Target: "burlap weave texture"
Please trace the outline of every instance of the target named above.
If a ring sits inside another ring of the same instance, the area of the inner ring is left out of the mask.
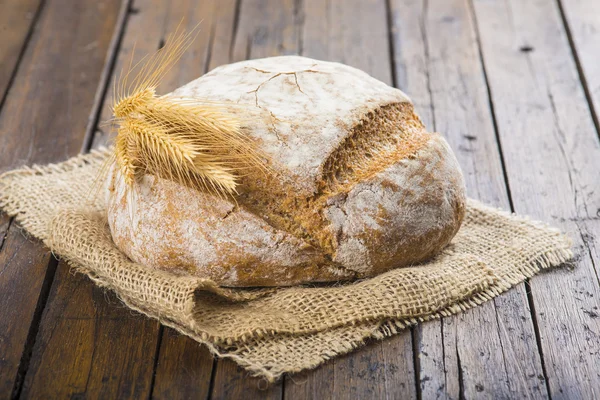
[[[249,290],[220,288],[213,281],[159,271],[131,262],[112,242],[107,226],[102,196],[90,197],[90,189],[108,152],[98,151],[59,164],[12,171],[0,176],[0,206],[31,234],[40,239],[75,269],[86,274],[99,285],[113,290],[130,307],[160,321],[205,344],[217,355],[232,358],[252,373],[272,381],[284,374],[316,367],[328,359],[352,350],[372,338],[381,339],[417,322],[455,313],[480,304],[509,289],[542,269],[559,265],[572,257],[570,239],[553,228],[485,206],[469,199],[465,222],[451,244],[436,258],[423,265],[393,270],[373,278],[349,284]]]

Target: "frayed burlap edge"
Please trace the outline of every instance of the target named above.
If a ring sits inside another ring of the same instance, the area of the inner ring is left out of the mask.
[[[15,185],[23,178],[35,176],[44,176],[51,179],[53,175],[59,176],[67,172],[81,170],[84,166],[95,165],[99,168],[104,162],[109,154],[109,150],[103,147],[87,154],[74,157],[58,164],[54,164],[26,166],[0,174],[0,208],[24,227],[28,233],[37,238],[44,240],[48,235],[48,219],[37,219],[37,215],[44,213],[52,217],[63,207],[57,206],[52,202],[37,201],[35,197],[41,193],[33,193],[29,199],[20,198],[13,195]],[[101,197],[83,196],[76,200],[92,209],[102,210],[103,204]],[[81,178],[83,179],[89,178],[91,183],[97,178],[93,172]],[[39,204],[36,210],[30,209],[28,205],[35,202]]]
[[[428,314],[410,318],[390,318],[377,321],[361,321],[351,325],[334,328],[326,333],[336,338],[336,331],[340,331],[339,339],[326,344],[330,347],[317,354],[312,354],[302,365],[282,365],[272,361],[258,360],[253,352],[262,347],[267,349],[271,342],[277,340],[279,345],[296,343],[300,340],[309,340],[325,333],[316,332],[294,335],[284,334],[276,337],[266,332],[257,332],[240,343],[216,343],[210,336],[198,331],[190,321],[180,321],[180,313],[169,314],[148,306],[148,303],[130,297],[104,277],[67,257],[63,257],[74,269],[87,275],[98,285],[115,291],[125,304],[138,312],[159,320],[163,324],[170,327],[206,345],[215,356],[233,359],[253,375],[262,377],[271,382],[277,379],[284,373],[293,373],[313,368],[334,357],[349,352],[370,340],[389,337],[408,327],[420,322],[451,315],[471,308],[493,298],[540,271],[567,262],[572,256],[570,240],[555,229],[545,224],[511,214],[470,200],[469,206],[489,215],[500,216],[556,236],[553,247],[517,264],[513,265],[501,274],[496,274],[495,279],[486,288],[470,297]],[[106,149],[83,156],[79,156],[60,164],[32,167],[6,173],[0,176],[0,207],[17,220],[29,233],[45,241],[53,249],[57,247],[48,242],[51,224],[48,223],[48,217],[54,216],[64,209],[64,205],[45,201],[34,193],[26,193],[25,197],[14,197],[15,193],[23,194],[23,188],[17,188],[19,182],[28,177],[47,177],[55,188],[68,190],[73,183],[71,179],[61,180],[70,173],[79,180],[88,181],[94,178],[92,169],[84,167],[101,164],[106,156]],[[211,282],[191,278],[189,294],[191,300],[199,287],[222,296],[234,296],[230,290],[219,288]],[[86,206],[88,210],[103,210],[102,200]],[[186,302],[184,313],[193,313],[188,304],[194,304],[192,300]],[[240,300],[252,299],[253,295],[241,294]],[[70,201],[81,202],[81,196],[76,194]],[[354,334],[349,337],[340,333],[350,331]]]
[[[574,256],[570,247],[547,252],[523,267],[520,271],[524,275],[524,279],[519,280],[509,279],[499,281],[497,285],[477,294],[471,298],[454,304],[437,312],[417,318],[399,319],[392,319],[370,324],[363,326],[363,333],[359,339],[351,342],[340,342],[337,347],[321,357],[318,361],[306,364],[301,368],[287,369],[268,366],[251,361],[248,357],[241,356],[235,352],[229,352],[220,348],[187,327],[149,312],[126,298],[121,297],[122,301],[129,307],[149,317],[156,319],[162,324],[171,328],[207,346],[211,353],[217,357],[231,359],[249,372],[251,376],[263,378],[270,383],[277,381],[285,374],[291,375],[306,370],[313,369],[334,358],[351,352],[363,346],[372,340],[381,340],[395,335],[405,329],[423,322],[451,316],[478,306],[496,297],[543,270],[552,268],[569,262]],[[499,210],[494,211],[499,211],[508,216],[512,214]],[[102,287],[102,282],[94,281]],[[78,266],[72,265],[76,270]]]
[[[229,352],[220,348],[188,328],[171,320],[161,318],[139,307],[125,298],[120,298],[127,306],[149,317],[156,319],[162,324],[171,328],[207,346],[212,354],[220,358],[229,358],[248,371],[251,376],[263,378],[271,384],[279,379],[285,374],[289,375],[308,370],[313,369],[334,358],[353,351],[363,346],[372,340],[381,340],[395,335],[403,330],[419,323],[450,316],[470,309],[480,305],[507,291],[522,281],[510,285],[502,285],[478,294],[471,299],[460,302],[430,315],[418,318],[404,319],[394,319],[368,325],[363,327],[362,337],[355,341],[349,342],[340,342],[337,347],[314,362],[305,365],[301,368],[287,369],[273,367],[254,362],[249,359],[234,352]],[[567,262],[572,258],[572,253],[568,250],[559,250],[542,255],[523,271],[528,279],[544,269],[548,269]]]

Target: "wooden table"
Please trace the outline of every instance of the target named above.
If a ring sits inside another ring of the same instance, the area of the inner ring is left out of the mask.
[[[109,116],[112,81],[127,61],[135,41],[139,55],[156,50],[184,16],[190,27],[202,19],[200,33],[192,48],[160,87],[162,94],[226,62],[284,54],[296,54],[348,63],[408,92],[429,129],[442,132],[454,148],[464,172],[471,197],[552,223],[573,237],[577,267],[541,274],[488,303],[460,315],[429,322],[335,360],[315,370],[287,378],[265,389],[232,362],[217,360],[195,342],[125,308],[111,293],[106,293],[56,259],[37,241],[26,238],[17,223],[0,213],[0,397],[45,398],[313,398],[600,398],[600,150],[598,113],[600,109],[600,1],[594,0],[24,0],[3,0],[0,5],[0,171],[28,164],[56,162],[106,142],[109,133],[100,123]]]

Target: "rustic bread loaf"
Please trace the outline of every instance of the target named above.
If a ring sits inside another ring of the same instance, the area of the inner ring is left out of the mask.
[[[465,195],[463,177],[451,149],[440,135],[426,131],[405,94],[351,67],[294,56],[287,56],[240,62],[220,67],[173,92],[173,96],[239,103],[260,111],[261,118],[249,118],[246,131],[269,158],[271,172],[267,174],[249,174],[242,178],[237,199],[224,199],[149,175],[144,177],[134,196],[128,195],[123,178],[111,173],[107,192],[109,223],[114,242],[134,261],[158,268],[209,278],[225,286],[269,286],[365,278],[393,268],[411,265],[430,258],[448,244],[459,228],[465,212]]]

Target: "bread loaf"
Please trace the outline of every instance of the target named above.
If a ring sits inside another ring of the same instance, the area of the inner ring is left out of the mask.
[[[127,194],[127,186],[117,173],[110,174],[107,194],[109,223],[114,243],[134,261],[153,267],[211,279],[225,286],[271,286],[365,278],[391,269],[415,264],[432,257],[448,244],[459,228],[465,212],[464,181],[458,164],[446,141],[439,134],[427,132],[405,94],[349,66],[294,56],[286,56],[240,62],[220,67],[173,92],[172,96],[236,103],[255,109],[261,117],[248,119],[245,130],[268,157],[270,173],[249,173],[241,178],[238,196],[234,199],[221,198],[150,175],[144,176],[133,196]]]

